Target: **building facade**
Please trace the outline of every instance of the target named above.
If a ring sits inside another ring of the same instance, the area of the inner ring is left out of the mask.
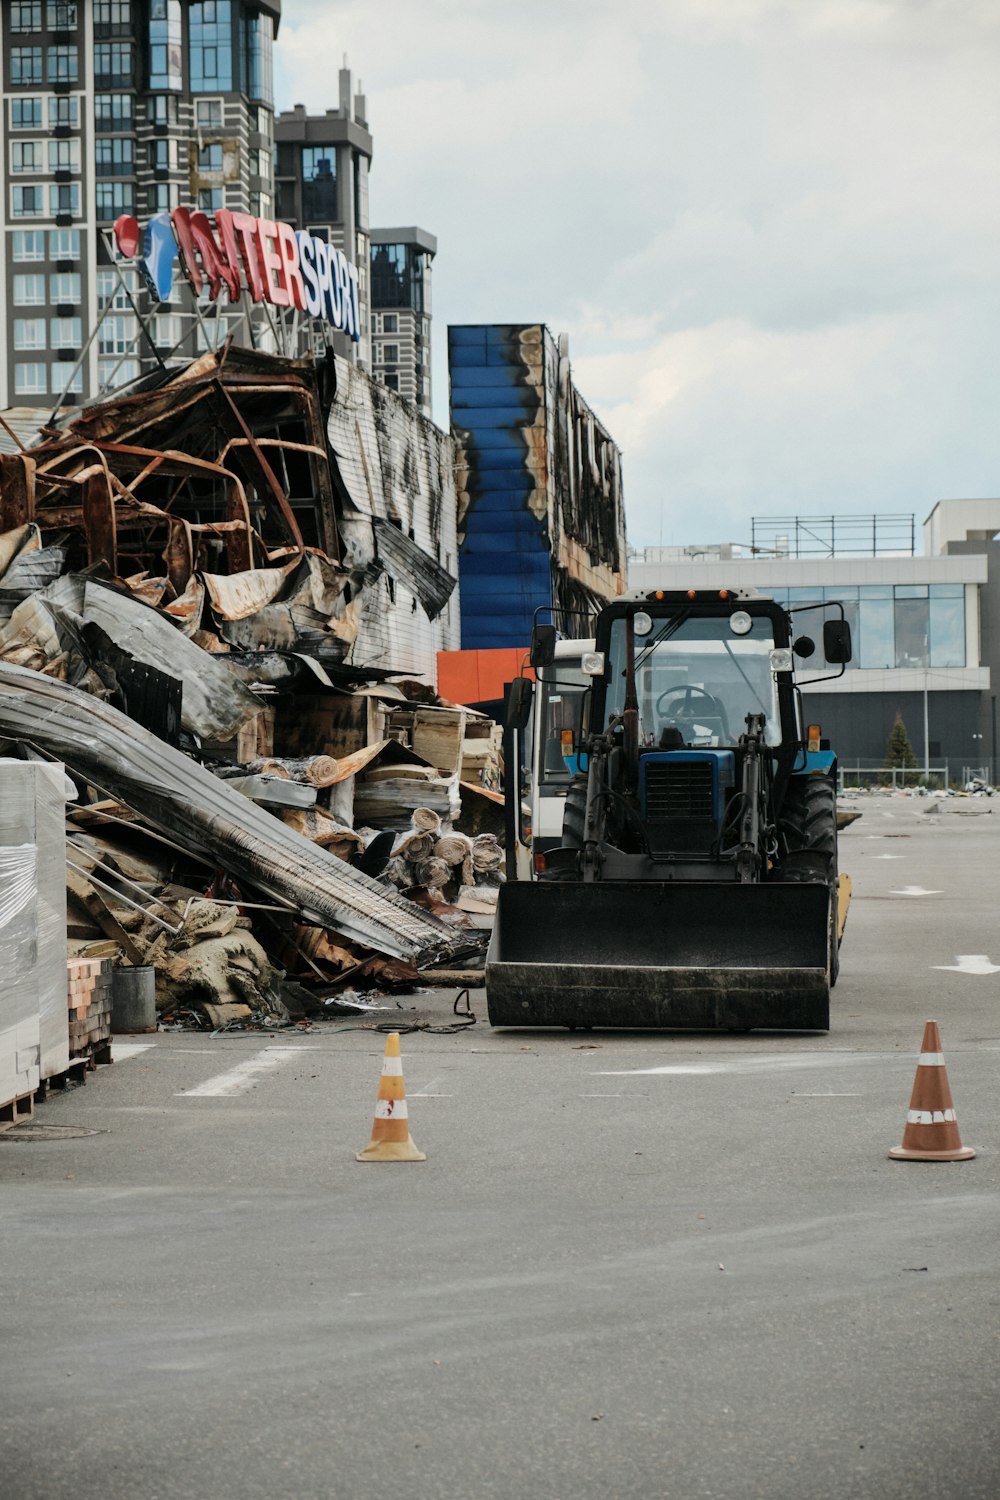
[[[895,716],[900,712],[920,766],[947,764],[954,778],[965,768],[981,768],[997,779],[996,684],[1000,658],[1000,500],[944,501],[936,505],[924,525],[924,555],[794,557],[757,553],[735,544],[645,549],[629,558],[630,588],[755,588],[796,610],[801,633],[819,639],[823,617],[837,618],[841,605],[852,629],[854,658],[842,677],[818,682],[830,669],[797,667],[806,719],[820,723],[845,767],[882,765]]]
[[[594,611],[624,591],[627,560],[620,449],[572,383],[566,335],[556,340],[543,324],[451,326],[448,330],[452,428],[456,436],[463,650],[527,646],[535,618],[555,620],[568,636],[587,636]]]
[[[135,268],[115,267],[105,237],[120,214],[136,214],[140,221],[183,204],[210,212],[223,207],[268,217],[274,207],[272,48],[280,17],[280,0],[6,0],[2,7],[3,78],[2,121],[5,221],[0,250],[0,271],[6,295],[5,345],[0,373],[0,406],[74,404],[121,385],[161,363],[180,362],[221,341],[228,329],[226,317],[214,309],[199,317],[187,286],[176,278],[176,296],[167,304],[152,304]]]
[[[431,263],[437,251],[437,238],[420,228],[414,227],[371,230],[371,291],[372,367],[375,378],[417,406],[424,416],[431,417]]]
[[[302,104],[280,113],[275,123],[275,163],[276,217],[316,236],[340,250],[357,269],[361,333],[358,343],[335,335],[336,352],[366,367],[371,361],[371,342],[369,265],[370,261],[368,178],[373,146],[367,120],[366,100],[362,93],[352,94],[352,75],[345,66],[339,72],[339,108],[310,116]]]

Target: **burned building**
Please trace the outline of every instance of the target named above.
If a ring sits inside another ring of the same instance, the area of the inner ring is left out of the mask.
[[[626,550],[620,450],[572,382],[566,337],[556,340],[543,324],[453,326],[449,328],[451,419],[456,441],[463,650],[527,646],[536,610],[553,609],[566,634],[584,635],[590,615],[625,588]]]

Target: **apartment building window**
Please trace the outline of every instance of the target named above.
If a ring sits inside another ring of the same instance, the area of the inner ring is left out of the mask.
[[[94,48],[94,62],[95,82],[99,85],[124,85],[131,82],[133,74],[133,49],[131,43],[124,42],[97,42]]]
[[[225,206],[225,193],[223,188],[199,189],[198,196],[198,209],[207,212],[212,212]]]
[[[394,364],[398,363],[399,357],[399,347],[395,344],[385,344],[382,348],[382,359],[385,364]]]
[[[81,317],[56,317],[51,320],[51,345],[53,349],[79,349],[81,342]]]
[[[147,111],[148,117],[154,124],[177,124],[177,100],[173,94],[161,94],[159,95],[149,95],[147,102]]]
[[[110,181],[100,181],[96,184],[95,195],[97,219],[103,221],[113,221],[123,214],[131,214],[135,212],[135,189],[132,183]]]
[[[138,364],[135,360],[99,361],[99,380],[102,389],[111,388],[118,388],[137,380],[140,372]]]
[[[80,185],[76,183],[58,183],[49,185],[49,214],[51,218],[60,215],[80,216]]]
[[[250,98],[263,101],[269,105],[273,103],[273,71],[272,56],[273,24],[270,18],[259,12],[246,15],[245,22],[244,52],[246,61],[246,92]]]
[[[199,129],[217,129],[222,127],[223,121],[222,102],[214,98],[213,100],[199,100],[196,104],[196,121]]]
[[[12,214],[13,218],[36,217],[41,217],[44,211],[42,198],[43,190],[39,185],[30,186],[13,186],[12,191]]]
[[[153,335],[155,344],[160,348],[173,348],[183,339],[183,327],[181,318],[176,315],[158,315],[153,320]]]
[[[117,93],[104,93],[95,95],[95,125],[98,130],[130,131],[134,125],[132,95]]]
[[[109,308],[120,310],[128,309],[130,305],[126,293],[125,288],[134,294],[137,284],[137,273],[133,268],[121,267],[117,271],[104,268],[97,270],[97,293],[98,309],[103,312]],[[117,352],[111,349],[107,352]]]
[[[49,83],[76,82],[79,76],[78,49],[75,45],[49,47],[47,55],[47,78]]]
[[[249,154],[249,167],[250,175],[266,179],[269,175],[268,165],[270,153],[266,150],[260,149],[252,149]]]
[[[302,207],[304,220],[333,222],[337,220],[337,188],[335,151],[332,146],[308,146],[301,149],[302,195]]]
[[[51,259],[60,261],[80,259],[81,237],[79,229],[61,228],[49,231],[49,255]]]
[[[13,33],[40,31],[42,27],[42,7],[41,0],[15,0],[11,5],[11,9],[9,29]]]
[[[13,174],[36,174],[42,172],[42,142],[31,140],[17,140],[12,143],[11,152],[11,169]]]
[[[132,28],[132,7],[131,0],[95,0],[94,11],[94,19],[95,33],[100,36],[127,34]]]
[[[387,334],[396,334],[398,331],[398,318],[396,314],[384,314],[382,317],[382,331]]]
[[[44,318],[14,319],[14,350],[22,351],[44,350],[46,346],[46,323]]]
[[[223,164],[223,149],[221,143],[211,143],[202,147],[199,153],[199,171],[221,171]]]
[[[78,368],[75,361],[56,362],[50,366],[52,394],[78,394],[82,392],[83,385],[82,368]]]
[[[18,230],[13,233],[12,258],[15,262],[43,261],[46,257],[45,252],[45,230]]]
[[[136,336],[137,328],[136,319],[132,316],[110,314],[103,319],[98,334],[98,353],[104,355],[114,355],[128,352]]]
[[[388,389],[398,392],[399,388],[399,379],[397,373],[386,372],[383,377],[383,385]]]
[[[50,173],[66,171],[79,175],[80,167],[80,154],[79,141],[61,139],[48,141],[48,169]]]
[[[48,104],[48,123],[50,128],[63,127],[79,128],[79,100],[77,96],[67,95],[50,97]]]
[[[36,129],[41,127],[42,121],[42,100],[36,97],[15,98],[11,102],[11,129]]]
[[[15,306],[44,306],[46,301],[45,288],[45,276],[41,274],[20,274],[13,277],[13,301]]]
[[[167,182],[149,184],[146,190],[147,206],[151,213],[166,212],[179,205],[179,185]]]
[[[197,0],[189,6],[189,58],[190,88],[193,93],[208,92],[228,92],[233,90],[232,27],[231,0]]]
[[[175,137],[163,140],[157,140],[149,143],[149,163],[152,168],[159,171],[176,170],[177,166],[177,142]]]
[[[180,90],[183,86],[182,53],[182,29],[180,0],[151,0],[149,33],[150,89]]]
[[[37,84],[42,82],[42,47],[12,47],[10,54],[10,76],[12,86]]]
[[[49,283],[50,301],[56,305],[79,304],[81,297],[81,278],[80,273],[72,272],[50,274]]]
[[[96,176],[101,177],[129,176],[134,173],[134,151],[132,138],[128,136],[122,137],[97,137],[95,141],[95,152]]]
[[[15,363],[14,372],[14,384],[15,394],[26,395],[45,394],[47,390],[47,367],[45,363]]]
[[[78,22],[78,6],[74,0],[48,0],[47,9],[47,18],[48,28],[53,31],[70,30],[76,29]]]

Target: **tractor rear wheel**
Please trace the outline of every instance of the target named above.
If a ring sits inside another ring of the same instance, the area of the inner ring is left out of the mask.
[[[830,894],[830,987],[836,983],[839,970],[836,790],[834,781],[826,775],[793,776],[789,783],[778,828],[787,849],[778,869],[778,879],[791,883],[826,883]]]
[[[576,772],[571,780],[564,806],[562,837],[562,847],[583,850],[585,829],[588,777],[586,773]]]

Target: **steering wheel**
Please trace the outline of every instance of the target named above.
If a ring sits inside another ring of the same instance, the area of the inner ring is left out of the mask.
[[[691,700],[702,699],[710,706],[702,716],[718,719],[725,740],[730,741],[731,735],[723,703],[704,689],[691,683],[665,689],[658,697],[655,707],[656,717],[669,718],[692,725],[698,721],[698,706]],[[664,705],[673,697],[681,700],[676,707],[668,712]]]

